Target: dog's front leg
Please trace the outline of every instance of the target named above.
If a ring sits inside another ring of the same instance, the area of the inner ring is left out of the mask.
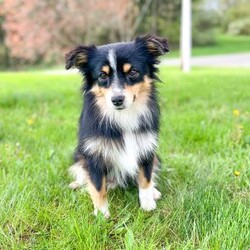
[[[106,181],[106,175],[104,174],[102,169],[98,166],[94,165],[90,166],[90,167],[88,183],[87,187],[90,195],[93,202],[94,208],[94,215],[97,215],[99,210],[105,217],[107,219],[110,215],[108,208],[107,192]]]
[[[160,198],[160,192],[153,186],[155,185],[152,179],[153,172],[154,156],[155,155],[148,155],[150,156],[146,158],[140,162],[140,167],[138,176],[138,180],[139,194],[140,205],[143,210],[150,211],[155,209],[156,207],[156,200]]]

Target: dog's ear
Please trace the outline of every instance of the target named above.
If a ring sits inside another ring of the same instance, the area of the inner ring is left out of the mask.
[[[75,67],[79,69],[83,69],[86,65],[87,64],[90,51],[91,51],[97,48],[93,45],[94,46],[85,46],[82,45],[78,46],[65,55],[65,60],[66,66],[65,66],[67,70],[71,68],[71,67]]]
[[[164,38],[159,37],[155,35],[150,34],[146,34],[146,35],[138,37],[135,40],[136,43],[140,43],[143,41],[145,42],[148,50],[150,54],[156,57],[160,56],[168,52],[169,52],[169,46],[167,40]]]

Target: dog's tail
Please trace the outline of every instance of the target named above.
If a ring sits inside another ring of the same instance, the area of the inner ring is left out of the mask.
[[[78,161],[69,168],[69,173],[74,179],[74,181],[69,184],[69,188],[73,189],[73,190],[81,187],[85,185],[87,181],[87,174],[85,169],[84,168],[84,161],[82,160],[80,161]]]

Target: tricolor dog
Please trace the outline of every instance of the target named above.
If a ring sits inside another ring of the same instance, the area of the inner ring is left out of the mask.
[[[107,190],[117,186],[126,187],[128,183],[134,182],[138,186],[140,206],[144,210],[149,211],[156,208],[156,201],[162,194],[157,190],[155,178],[159,163],[155,152],[157,147],[159,127],[159,109],[156,86],[158,57],[169,51],[168,44],[165,39],[150,34],[136,38],[133,42],[114,43],[100,46],[78,46],[66,55],[66,70],[75,67],[82,73],[84,79],[83,88],[83,107],[79,121],[78,145],[75,151],[74,159],[75,163],[70,167],[70,171],[75,180],[69,185],[73,189],[86,185],[94,206],[94,214],[101,212],[105,217],[109,217],[109,205],[107,197]]]

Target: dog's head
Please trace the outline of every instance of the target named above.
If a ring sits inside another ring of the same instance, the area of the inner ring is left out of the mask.
[[[90,91],[96,96],[96,102],[100,107],[115,110],[121,110],[129,108],[134,103],[145,103],[151,90],[152,81],[156,79],[157,68],[154,66],[159,63],[157,58],[169,51],[168,44],[166,40],[153,35],[144,35],[146,36],[137,37],[134,41],[110,44],[96,47],[97,46],[78,46],[67,54],[66,55],[66,69],[70,69],[72,66],[78,68],[83,74],[85,78],[85,83],[84,88],[86,92]]]

